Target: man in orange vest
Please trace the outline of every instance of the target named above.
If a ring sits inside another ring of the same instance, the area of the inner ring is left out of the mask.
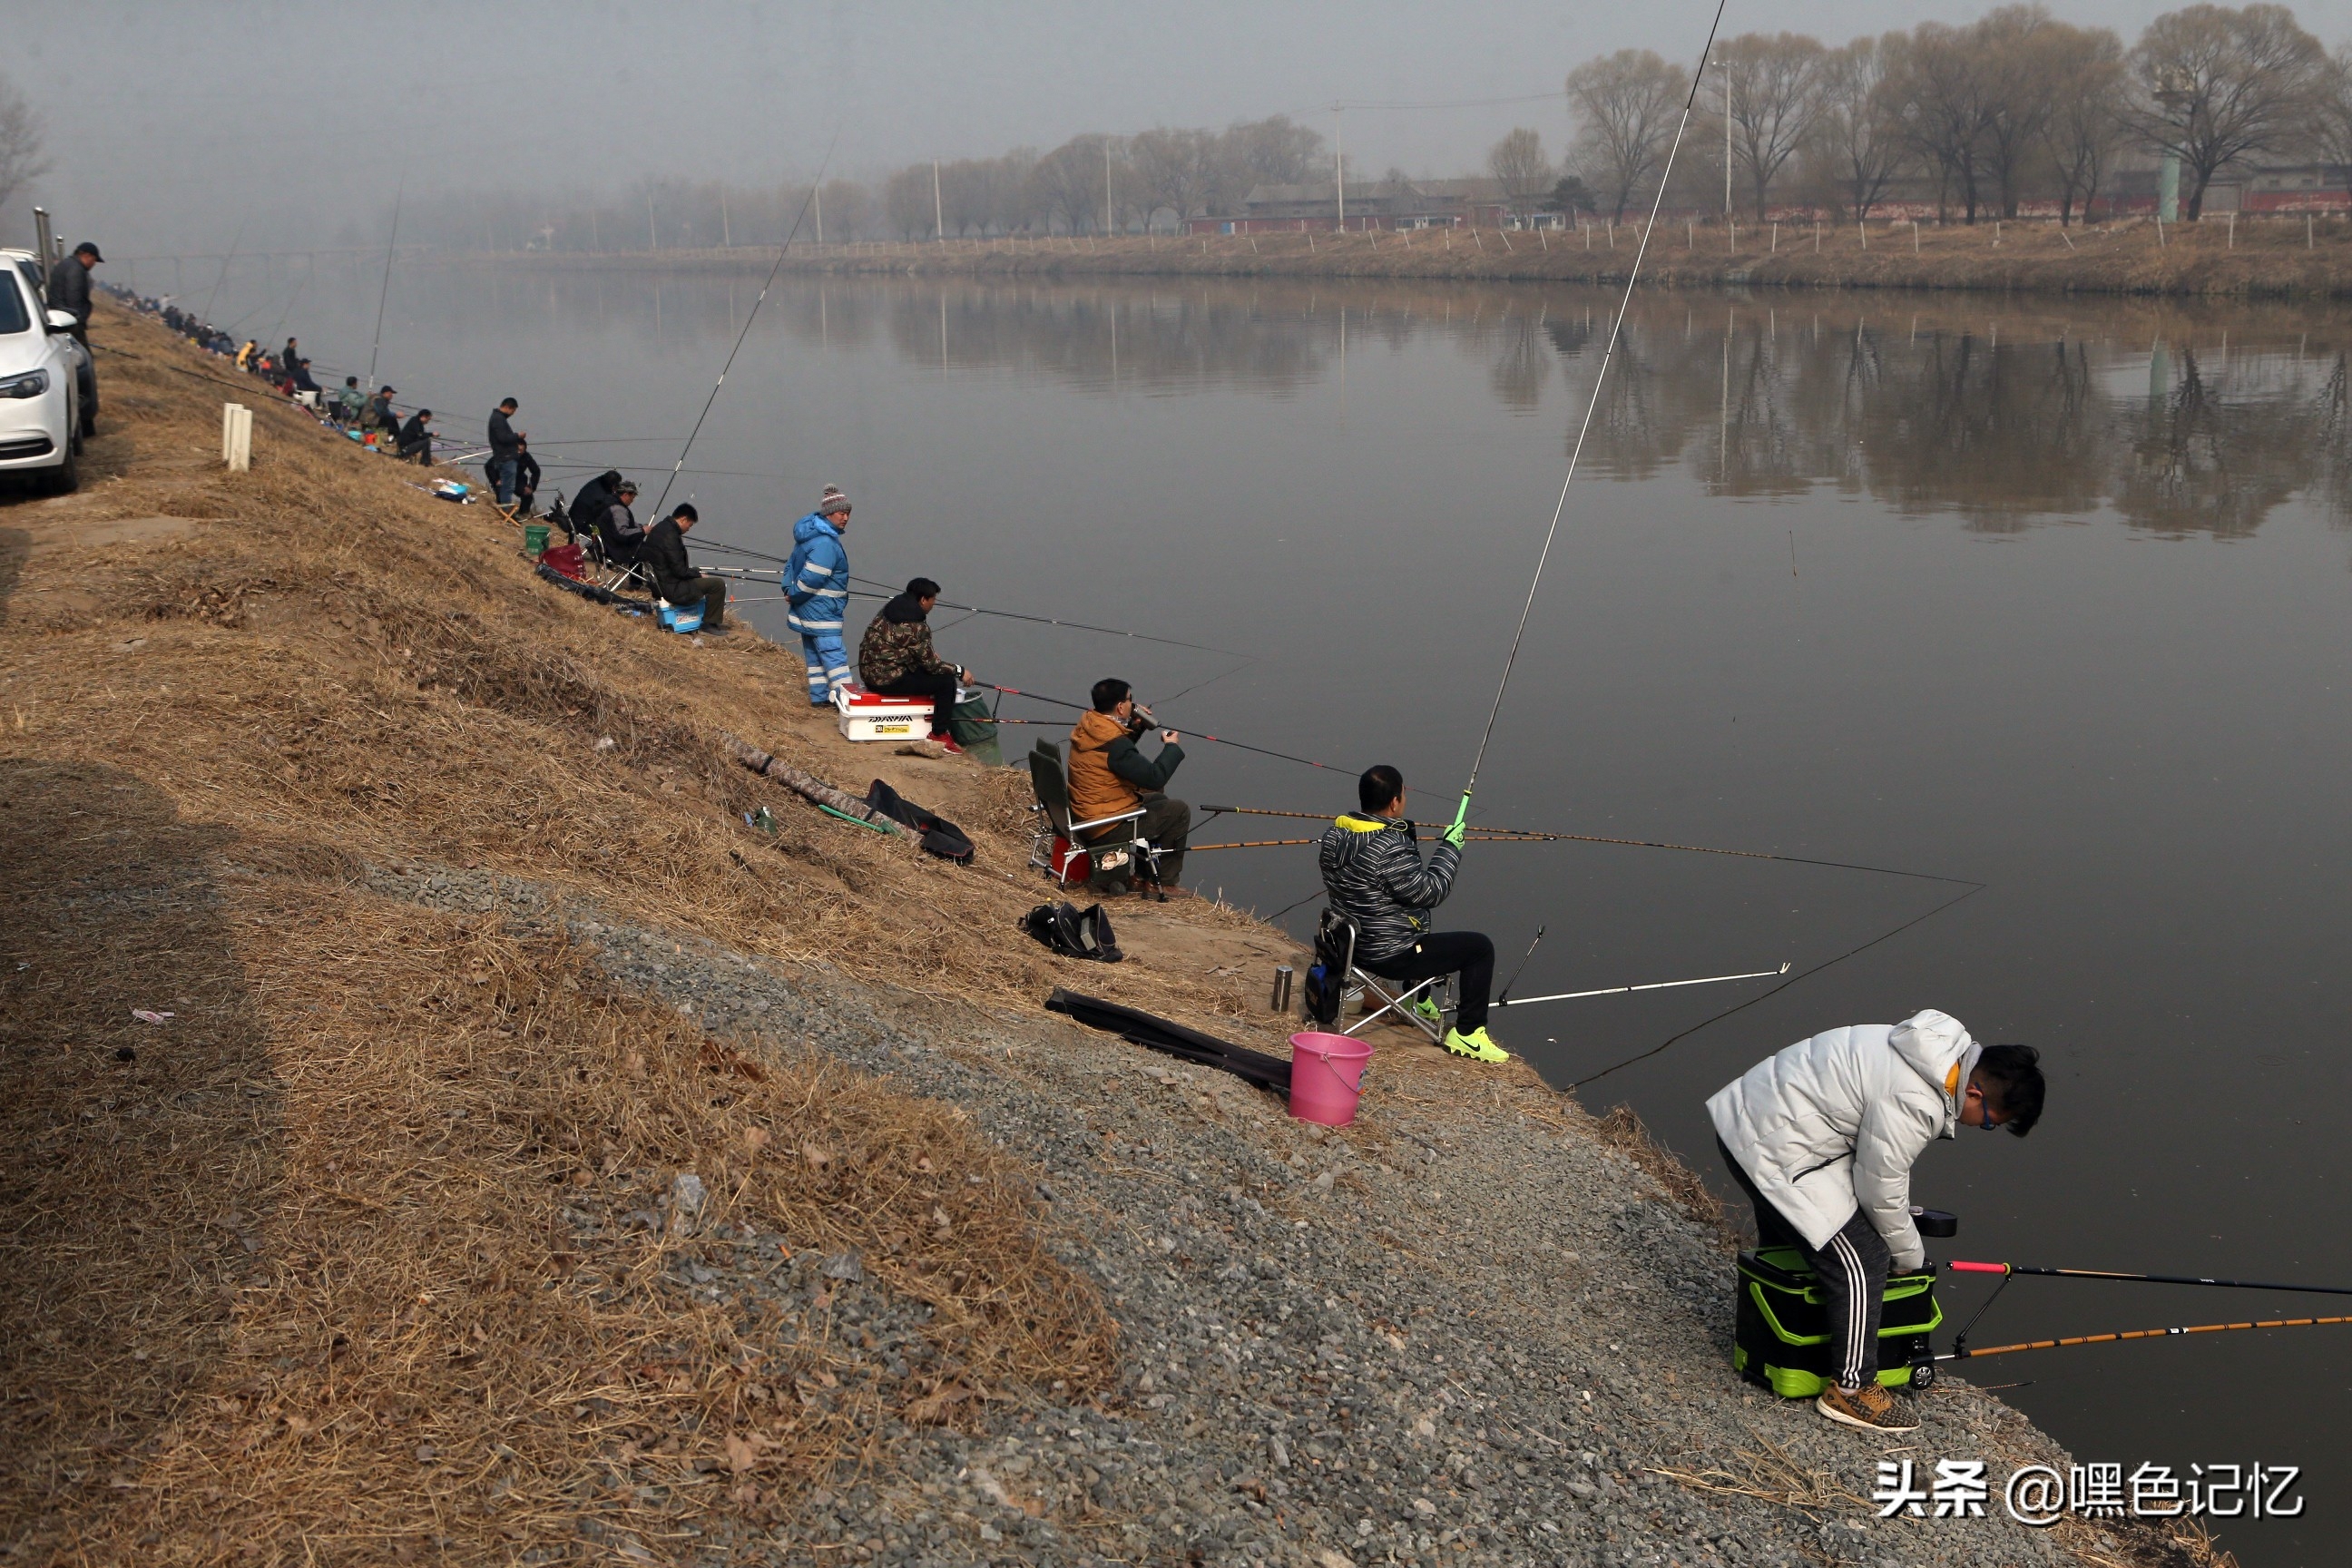
[[[1137,891],[1163,898],[1191,896],[1178,885],[1192,814],[1187,804],[1166,796],[1165,786],[1184,757],[1177,731],[1161,730],[1162,749],[1155,759],[1145,760],[1135,742],[1152,723],[1151,714],[1135,704],[1128,681],[1108,678],[1094,684],[1090,695],[1094,708],[1082,717],[1070,737],[1069,785],[1073,820],[1088,821],[1144,808],[1136,826],[1139,836],[1160,851],[1156,865],[1146,863],[1097,873],[1089,879],[1089,889],[1103,897],[1125,892],[1131,875]]]

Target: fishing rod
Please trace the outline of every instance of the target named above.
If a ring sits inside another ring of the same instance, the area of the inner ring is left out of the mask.
[[[1340,771],[1320,762],[1216,736],[1201,731],[1195,731],[1199,739],[1327,771]],[[986,682],[972,681],[969,684],[1011,695],[1024,697],[1055,706],[1083,711],[1094,710],[1091,703],[1083,704]],[[1041,723],[1045,721],[995,720],[1001,723]]]
[[[2222,1289],[2352,1296],[2352,1287],[2336,1287],[2102,1270],[2071,1269],[2016,1265],[2008,1263],[1951,1260],[1943,1267],[1956,1272],[1999,1274],[2005,1279],[2011,1277],[2042,1277],[2179,1285]]]
[[[1543,938],[1548,929],[1548,922],[1539,926],[1519,964],[1505,983],[1497,995],[1497,1001],[1505,1001]]]
[[[1633,984],[1507,1000],[1499,998],[1490,1005],[1495,1007],[1521,1005],[1722,983],[1785,975],[1792,965],[1785,961],[1778,969],[1660,983]]]
[[[1664,841],[1650,841],[1612,837],[1488,826],[1468,826],[1465,831],[1474,837],[1484,836],[1491,842],[1505,839],[1580,842],[1769,860],[1977,887],[1970,879],[1880,866]],[[1327,814],[1204,805],[1200,809],[1208,814],[1255,815],[1324,821]]]
[[[1068,629],[1080,630],[1213,653],[1228,658],[1251,658],[1234,651],[1191,642],[1055,618],[986,608],[940,599],[938,604],[947,608],[963,610],[973,614],[1021,620]],[[853,575],[849,581],[874,589],[884,590],[887,596],[896,596],[900,590],[886,583]]]
[[[1199,853],[1228,848],[1304,846],[1321,843],[1320,838],[1297,838],[1255,841],[1239,841],[1205,845],[1190,845],[1187,853]],[[1482,838],[1474,831],[1467,836],[1467,842],[1488,842],[1493,843],[1525,842],[1515,838]],[[994,720],[999,723],[1024,723],[1032,721],[1014,720]]]
[[[225,279],[227,268],[233,258],[241,239],[243,230],[249,221],[249,213],[247,217],[242,218],[227,252],[223,256],[219,273],[204,310],[200,314],[199,321],[208,324],[212,317],[213,308]]]
[[[2228,1322],[2117,1331],[2025,1342],[1975,1349],[1959,1348],[1934,1358],[1937,1362],[1973,1359],[2021,1352],[2196,1334],[2315,1326],[2352,1324],[2352,1315]]]
[[[1497,719],[1583,448],[1592,425],[1655,225],[1727,0],[1718,0],[1707,37],[1694,73],[1647,222],[1645,223],[1576,439],[1556,506],[1515,631],[1500,681],[1457,810],[1454,826],[1462,826]]]
[[[725,379],[781,269],[811,202],[821,186],[838,142],[840,132],[838,122],[809,193],[804,197],[761,291],[746,315],[743,326],[723,365],[712,391],[688,435],[672,471],[653,508],[657,513],[683,469],[696,438],[724,385]]]
[[[377,386],[376,371],[380,348],[382,327],[388,296],[389,281],[394,260],[397,232],[404,193],[404,171],[396,188],[395,205],[380,294],[378,314],[376,319],[368,371],[364,379],[368,387]]]

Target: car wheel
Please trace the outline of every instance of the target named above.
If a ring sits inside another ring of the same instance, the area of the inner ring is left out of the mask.
[[[64,459],[47,477],[46,488],[48,493],[60,496],[73,493],[79,487],[78,440],[68,445]]]

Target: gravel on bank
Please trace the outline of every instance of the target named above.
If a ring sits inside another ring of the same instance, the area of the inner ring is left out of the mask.
[[[2192,1560],[2144,1537],[2075,1526],[2032,1531],[2002,1516],[1997,1489],[1985,1519],[1880,1519],[1868,1500],[1879,1459],[1982,1458],[1995,1482],[2020,1463],[2065,1461],[2019,1414],[1955,1380],[1919,1398],[1920,1431],[1890,1440],[1837,1428],[1732,1374],[1729,1243],[1596,1134],[1597,1122],[1564,1098],[1544,1117],[1482,1097],[1467,1071],[1452,1099],[1374,1080],[1358,1125],[1336,1132],[1289,1119],[1279,1100],[1222,1075],[1073,1026],[850,984],[820,968],[793,971],[691,937],[621,923],[509,879],[423,867],[373,872],[372,890],[571,936],[618,986],[655,996],[742,1050],[788,1058],[813,1052],[965,1110],[985,1134],[1030,1164],[1059,1253],[1099,1281],[1122,1331],[1118,1391],[1097,1402],[1058,1399],[1054,1390],[996,1391],[950,1414],[950,1426],[890,1430],[882,1454],[844,1468],[775,1531],[719,1526],[679,1559],[702,1563],[1374,1564],[2018,1564]],[[720,1231],[676,1266],[668,1288],[781,1313],[779,1334],[824,1334],[904,1376],[920,1350],[920,1312],[868,1285],[856,1257],[791,1253],[792,1239]],[[575,1226],[664,1225],[683,1173],[646,1172],[572,1206]],[[1085,991],[1087,965],[1071,963],[1065,984]]]

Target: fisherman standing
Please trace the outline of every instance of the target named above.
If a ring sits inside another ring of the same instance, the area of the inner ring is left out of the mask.
[[[510,506],[514,499],[520,446],[520,437],[509,421],[519,408],[518,401],[511,396],[502,399],[488,417],[487,433],[489,448],[488,473],[492,484],[496,503],[502,508]]]
[[[1400,770],[1380,763],[1360,776],[1360,812],[1340,815],[1320,840],[1318,857],[1330,910],[1355,925],[1354,963],[1371,973],[1412,984],[1451,973],[1460,974],[1457,1016],[1442,1040],[1450,1054],[1496,1065],[1511,1058],[1486,1030],[1496,955],[1491,939],[1479,931],[1430,931],[1432,910],[1449,895],[1466,835],[1459,822],[1445,828],[1425,866],[1421,858],[1414,825],[1405,817],[1406,790]],[[1433,1001],[1415,1009],[1433,1025],[1442,1016]],[[1344,974],[1330,983],[1344,985]]]
[[[787,624],[802,637],[810,705],[820,708],[830,704],[835,691],[851,679],[851,668],[843,639],[850,584],[848,562],[843,540],[853,510],[848,496],[828,485],[814,510],[795,523],[793,548],[783,576],[788,604]]]
[[[1725,1163],[1754,1206],[1760,1246],[1797,1247],[1824,1289],[1838,1360],[1836,1374],[1815,1402],[1820,1413],[1834,1422],[1875,1432],[1906,1433],[1917,1426],[1877,1379],[1881,1312],[1889,1270],[1915,1271],[1925,1263],[1924,1246],[1909,1209],[1909,1170],[1929,1143],[1965,1126],[2029,1133],[2042,1113],[2045,1086],[2035,1049],[2022,1045],[1978,1046],[1956,1018],[1929,1008],[1895,1026],[1866,1025],[1832,1029],[1788,1047],[1721,1089],[1706,1103]]]

